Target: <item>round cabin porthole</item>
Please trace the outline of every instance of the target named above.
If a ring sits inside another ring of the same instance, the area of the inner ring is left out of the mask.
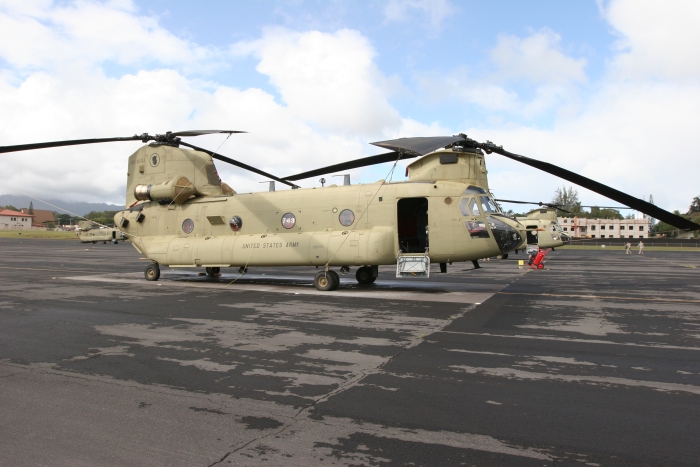
[[[348,226],[352,225],[355,219],[354,212],[348,209],[346,209],[342,211],[341,212],[339,216],[339,221],[342,225],[347,227]]]
[[[282,226],[286,229],[290,229],[294,227],[296,223],[296,219],[293,213],[288,212],[283,215],[281,220]]]
[[[194,224],[193,220],[189,219],[185,219],[187,220],[184,220],[182,225],[182,229],[186,234],[190,234],[194,229]]]
[[[229,225],[232,231],[239,231],[242,227],[242,219],[238,216],[233,216],[229,221]]]

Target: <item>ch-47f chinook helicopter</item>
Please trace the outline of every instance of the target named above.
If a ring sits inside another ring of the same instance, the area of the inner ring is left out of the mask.
[[[562,246],[570,242],[570,237],[565,233],[557,221],[556,210],[553,208],[542,208],[529,211],[525,217],[515,217],[519,222],[525,226],[526,232],[526,236],[520,246],[515,250],[524,250],[529,253],[538,248],[547,249]]]
[[[77,235],[81,243],[94,243],[101,241],[104,243],[111,242],[116,244],[121,240],[126,240],[126,237],[120,229],[116,228],[108,228],[96,226],[94,223],[86,220],[78,221],[78,226],[80,230]]]
[[[176,267],[204,267],[209,275],[218,275],[221,267],[238,267],[241,272],[252,266],[310,266],[323,267],[313,281],[318,290],[333,290],[339,286],[338,274],[330,267],[340,267],[344,273],[352,266],[357,266],[356,278],[360,284],[371,284],[377,279],[379,265],[397,265],[397,275],[428,276],[430,261],[440,263],[443,273],[449,263],[506,254],[521,246],[526,230],[521,223],[502,214],[489,192],[484,153],[497,153],[553,174],[641,211],[679,228],[693,230],[700,226],[646,202],[554,165],[511,153],[490,142],[480,143],[462,134],[454,136],[408,138],[372,143],[392,151],[291,176],[280,178],[233,159],[182,141],[183,137],[215,133],[241,133],[236,131],[204,130],[155,135],[64,141],[0,147],[0,153],[93,143],[140,140],[146,144],[128,158],[126,208],[114,216],[115,225],[132,241],[135,248],[152,261],[145,269],[146,280],[159,280],[161,265]],[[407,167],[408,181],[399,182],[379,181],[375,183],[300,189],[294,181],[325,174],[417,157],[421,157]],[[213,159],[226,162],[289,186],[292,190],[238,194],[219,179]]]
[[[564,245],[570,243],[571,239],[568,234],[564,232],[557,219],[557,209],[569,213],[560,206],[542,202],[536,203],[532,202],[496,199],[495,201],[501,203],[536,204],[542,207],[531,210],[524,216],[517,216],[516,219],[525,227],[526,233],[521,244],[515,250],[515,254],[520,250],[525,251],[529,254],[540,248],[545,249],[549,248],[553,249]]]

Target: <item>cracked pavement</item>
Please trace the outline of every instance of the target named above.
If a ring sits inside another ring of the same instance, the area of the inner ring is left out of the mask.
[[[164,270],[160,282],[145,282],[141,273],[146,264],[129,244],[88,246],[66,241],[0,239],[0,405],[0,465],[288,465],[515,465],[695,465],[700,452],[695,439],[700,427],[700,311],[699,253],[654,253],[632,258],[610,252],[560,251],[549,253],[546,271],[518,270],[517,258],[482,263],[484,269],[474,271],[469,264],[456,264],[426,280],[396,280],[391,267],[384,267],[375,286],[359,287],[352,276],[342,276],[339,291],[319,294],[312,286],[313,268],[259,268],[241,277],[231,268],[218,280],[198,275],[199,270]]]

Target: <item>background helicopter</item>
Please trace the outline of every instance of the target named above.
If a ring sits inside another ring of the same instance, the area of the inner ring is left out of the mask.
[[[539,248],[545,249],[549,248],[553,249],[560,246],[570,243],[571,239],[569,235],[564,232],[557,219],[557,210],[568,213],[569,211],[564,210],[561,206],[549,203],[496,199],[500,203],[535,204],[542,207],[530,211],[524,216],[516,216],[516,219],[525,226],[526,234],[521,244],[515,251],[516,255],[520,249],[525,251],[529,254]]]
[[[184,142],[180,138],[215,133],[241,133],[236,131],[204,130],[155,135],[62,141],[1,147],[1,153],[52,147],[135,140],[147,143],[128,158],[126,209],[114,215],[115,224],[152,263],[145,270],[146,280],[157,280],[160,275],[160,264],[172,267],[204,267],[210,275],[218,274],[221,267],[238,267],[242,273],[250,266],[324,266],[313,281],[318,290],[333,290],[339,286],[338,274],[329,267],[340,266],[342,271],[348,271],[350,265],[359,266],[355,276],[362,285],[376,281],[379,265],[397,264],[397,275],[429,276],[430,262],[439,262],[444,273],[449,263],[506,254],[522,245],[526,229],[521,223],[502,214],[489,192],[484,153],[497,153],[573,182],[682,229],[700,229],[699,225],[631,196],[557,166],[511,153],[490,142],[480,143],[462,134],[453,136],[408,138],[372,143],[390,152],[281,178],[230,158]],[[293,181],[334,172],[417,157],[421,157],[407,167],[408,181],[387,183],[384,179],[375,183],[300,189]],[[239,194],[220,180],[212,159],[227,162],[291,187],[292,191]]]
[[[78,221],[78,226],[80,230],[77,235],[81,242],[82,243],[94,243],[101,241],[104,243],[111,242],[117,245],[120,240],[126,240],[126,235],[117,228],[107,228],[98,226],[92,222],[86,220]]]

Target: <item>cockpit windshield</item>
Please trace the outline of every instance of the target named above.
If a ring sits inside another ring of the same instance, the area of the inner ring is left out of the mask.
[[[473,216],[478,216],[501,213],[501,211],[496,203],[488,196],[476,196],[472,197],[465,197],[461,199],[459,206],[462,216],[466,217]]]
[[[485,213],[499,213],[501,212],[493,200],[486,196],[482,196],[480,197],[482,206]]]

